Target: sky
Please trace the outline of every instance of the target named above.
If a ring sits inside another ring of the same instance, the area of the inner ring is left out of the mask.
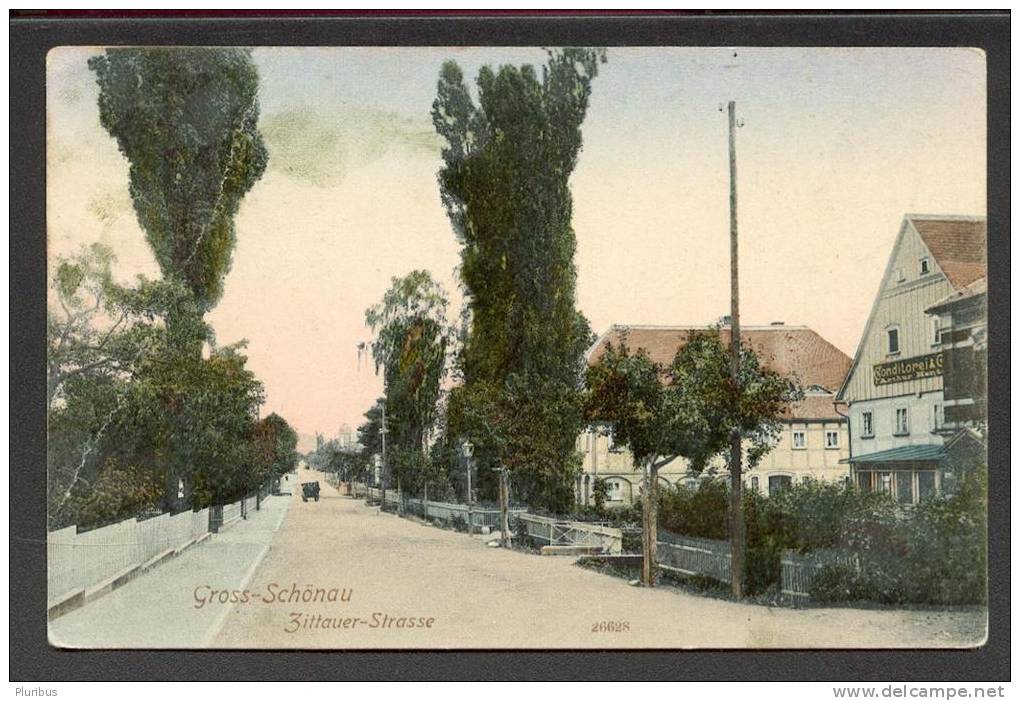
[[[598,333],[612,324],[710,324],[729,311],[729,218],[726,101],[734,100],[743,125],[737,132],[741,315],[745,325],[781,321],[809,326],[852,357],[904,214],[986,214],[985,57],[979,50],[963,48],[610,48],[593,86],[578,165],[571,179],[578,276],[576,303]],[[471,83],[482,65],[544,63],[545,51],[537,48],[315,48],[255,48],[260,81],[260,126],[270,155],[266,173],[243,200],[236,219],[238,240],[222,300],[207,316],[221,345],[247,338],[249,366],[266,385],[264,415],[275,410],[303,434],[336,435],[343,426],[356,427],[383,387],[370,362],[357,356],[357,344],[372,339],[363,312],[382,297],[392,277],[428,268],[451,295],[453,319],[461,302],[456,273],[460,250],[441,204],[436,180],[442,143],[432,129],[430,112],[441,62],[456,59]],[[100,48],[62,47],[48,56],[48,251],[51,262],[97,240],[112,246],[118,257],[115,272],[123,281],[160,274],[134,214],[128,190],[128,164],[99,122],[95,81],[85,62]]]

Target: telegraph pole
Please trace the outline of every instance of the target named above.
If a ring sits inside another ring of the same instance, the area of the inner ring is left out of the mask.
[[[387,431],[385,405],[385,399],[380,403],[381,407],[381,427],[380,431],[381,439],[381,495],[380,511],[385,511],[386,488],[388,475],[388,469],[386,457],[386,437]]]
[[[735,132],[737,127],[735,101],[729,101],[728,106],[729,170],[730,182],[730,258],[731,306],[731,377],[740,402],[740,327],[738,269],[737,186],[737,178]],[[735,426],[730,437],[730,480],[731,582],[733,596],[738,599],[742,598],[745,544],[745,526],[742,508],[742,455],[740,430]]]

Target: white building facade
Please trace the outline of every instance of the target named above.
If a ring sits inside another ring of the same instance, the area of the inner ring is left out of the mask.
[[[891,493],[901,503],[914,503],[941,490],[946,456],[943,433],[945,410],[941,316],[926,313],[932,306],[985,275],[986,226],[983,218],[909,215],[903,221],[850,370],[837,398],[848,406],[850,441],[850,463],[853,482],[861,489]]]

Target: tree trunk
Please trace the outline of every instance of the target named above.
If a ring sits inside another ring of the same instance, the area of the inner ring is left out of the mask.
[[[501,547],[505,548],[509,548],[509,529],[508,518],[509,496],[509,488],[506,468],[500,471],[500,497],[501,519]]]

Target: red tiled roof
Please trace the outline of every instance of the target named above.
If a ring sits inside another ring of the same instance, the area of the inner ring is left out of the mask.
[[[960,289],[985,276],[987,264],[987,223],[984,218],[927,216],[919,215],[908,215],[910,220],[941,269],[955,288]]]
[[[851,363],[850,358],[811,329],[799,326],[763,326],[741,327],[741,342],[751,346],[767,368],[784,375],[795,375],[803,387],[819,386],[833,393],[842,385]],[[669,365],[692,331],[707,330],[711,327],[663,327],[614,325],[599,340],[588,353],[588,363],[597,362],[608,342],[618,346],[624,340],[631,351],[643,348],[654,363]],[[839,418],[832,405],[833,396],[808,396],[791,409],[792,418],[808,419]],[[723,344],[729,344],[730,330],[724,326],[719,330]]]

